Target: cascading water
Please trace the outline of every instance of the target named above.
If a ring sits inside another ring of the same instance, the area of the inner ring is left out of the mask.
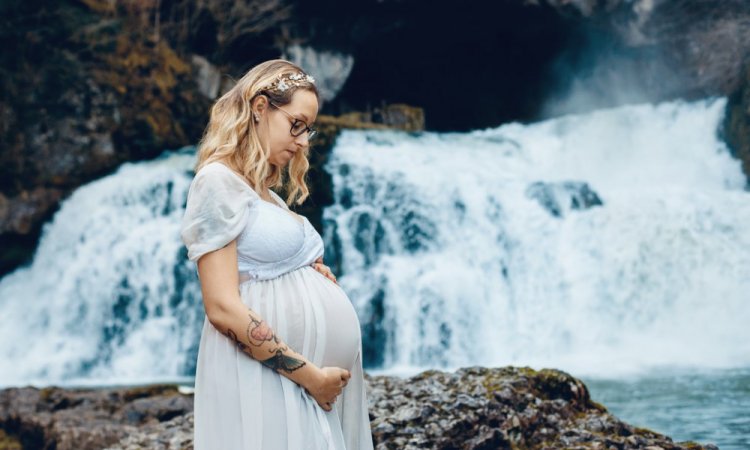
[[[750,198],[740,166],[715,135],[726,101],[714,99],[690,104],[678,102],[652,106],[631,106],[557,119],[527,126],[516,124],[465,134],[408,134],[393,132],[349,131],[340,136],[327,167],[333,178],[336,205],[325,210],[328,247],[337,251],[341,264],[340,282],[356,304],[363,324],[365,360],[369,367],[406,373],[429,367],[520,365],[563,368],[579,375],[629,374],[659,367],[750,367]]]
[[[714,367],[750,366],[750,310],[747,306],[750,283],[750,201],[739,166],[715,136],[725,100],[625,107],[527,125],[514,124],[470,133],[345,132],[339,138],[327,166],[333,177],[336,203],[324,211],[327,262],[339,266],[339,281],[355,303],[363,328],[366,367],[395,372],[431,367],[519,364],[563,368],[577,375],[628,372],[661,365]],[[32,264],[0,279],[0,385],[133,383],[192,376],[203,312],[194,264],[188,262],[178,233],[194,159],[194,149],[146,163],[127,164],[115,173],[77,189],[46,227]]]
[[[116,384],[178,377],[193,372],[202,317],[202,307],[194,267],[187,263],[185,251],[179,239],[179,228],[194,160],[192,152],[144,163],[126,164],[115,173],[80,188],[64,201],[51,223],[46,224],[33,263],[0,280],[0,350],[0,385],[95,384]]]

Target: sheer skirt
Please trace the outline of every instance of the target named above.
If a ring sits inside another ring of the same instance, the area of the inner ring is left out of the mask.
[[[320,367],[335,366],[351,370],[352,376],[330,412],[325,412],[299,385],[265,367],[242,352],[225,336],[216,330],[206,318],[203,328],[198,356],[195,386],[195,434],[194,445],[196,450],[250,450],[320,449],[333,450],[367,450],[373,448],[368,414],[361,355],[361,338],[358,318],[350,300],[338,286],[310,267],[306,266],[270,280],[240,283],[240,292],[243,303],[259,314],[289,346]]]

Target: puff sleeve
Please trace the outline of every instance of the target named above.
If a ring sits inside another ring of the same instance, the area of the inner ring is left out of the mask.
[[[251,203],[254,199],[250,192],[251,188],[236,175],[216,164],[210,164],[198,171],[190,186],[184,215],[181,226],[181,238],[188,250],[188,260],[196,261],[205,254],[224,247],[237,237],[247,225]]]

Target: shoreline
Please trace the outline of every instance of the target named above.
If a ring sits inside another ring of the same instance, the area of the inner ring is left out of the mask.
[[[588,387],[579,379],[559,370],[509,366],[500,368],[467,367],[451,372],[428,370],[408,378],[365,374],[374,444],[377,449],[404,448],[459,448],[478,449],[523,447],[544,449],[574,447],[631,449],[651,447],[666,450],[689,449],[717,450],[716,445],[691,442],[675,442],[668,436],[640,427],[629,425],[611,414],[606,407],[591,399]],[[192,449],[193,402],[190,388],[176,384],[156,384],[147,386],[13,388],[0,389],[0,431],[0,441],[5,449],[48,448],[79,450],[145,448]]]

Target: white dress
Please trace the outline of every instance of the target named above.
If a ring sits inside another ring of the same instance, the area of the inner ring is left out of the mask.
[[[194,404],[194,449],[199,450],[297,450],[305,449],[364,450],[373,449],[362,366],[362,347],[359,321],[350,300],[340,287],[312,268],[311,264],[323,254],[323,240],[306,218],[301,222],[291,214],[281,198],[272,192],[276,204],[265,201],[238,175],[222,164],[215,162],[204,166],[196,175],[190,187],[181,235],[192,261],[237,239],[239,287],[242,302],[261,316],[286,344],[319,367],[334,366],[350,370],[352,376],[330,412],[324,411],[300,385],[266,367],[239,350],[232,341],[214,328],[208,320],[204,321],[197,362]]]

